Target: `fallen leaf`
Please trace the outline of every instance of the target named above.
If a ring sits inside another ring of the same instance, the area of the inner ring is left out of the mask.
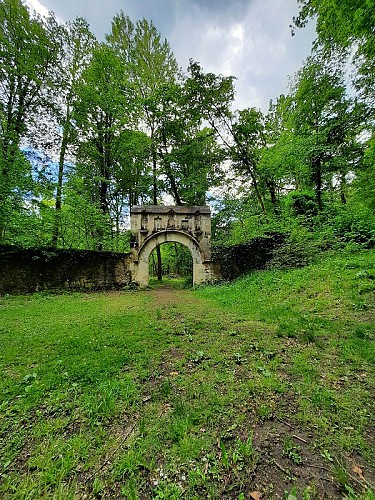
[[[363,470],[359,467],[360,466],[354,465],[352,471],[353,469],[353,472],[357,474],[360,478],[364,480],[365,479],[363,474]]]
[[[173,376],[178,376],[179,374],[179,372],[175,371],[173,371],[168,375]]]
[[[251,493],[250,492],[250,497],[254,500],[260,500],[261,496],[260,492],[256,491],[255,491]]]

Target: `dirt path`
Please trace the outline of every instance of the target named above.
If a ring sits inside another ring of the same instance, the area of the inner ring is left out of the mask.
[[[155,303],[155,307],[161,307],[163,308],[174,305],[173,306],[189,304],[199,304],[199,302],[192,292],[189,290],[185,290],[172,287],[168,285],[161,285],[156,288],[150,292],[151,296],[152,296]]]

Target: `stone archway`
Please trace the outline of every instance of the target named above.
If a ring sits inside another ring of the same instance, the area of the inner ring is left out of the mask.
[[[143,287],[147,286],[149,281],[149,258],[153,250],[159,245],[169,242],[179,243],[188,248],[192,256],[193,268],[193,284],[198,284],[207,281],[207,275],[209,272],[207,264],[204,263],[198,243],[194,238],[180,231],[170,230],[165,230],[152,235],[147,239],[145,241],[138,253],[137,278],[136,280],[142,288]]]
[[[195,206],[191,207],[183,206],[152,206],[134,206],[131,211],[132,247],[132,269],[133,281],[144,287],[148,285],[149,277],[149,257],[152,251],[159,245],[169,242],[179,243],[187,247],[191,253],[193,264],[193,284],[199,284],[213,280],[213,269],[211,261],[211,227],[210,208],[206,206]]]

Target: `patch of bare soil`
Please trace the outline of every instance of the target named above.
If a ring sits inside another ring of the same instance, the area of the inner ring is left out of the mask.
[[[262,493],[262,497],[278,499],[284,498],[285,491],[291,492],[294,487],[300,494],[307,488],[313,498],[340,498],[340,492],[333,476],[333,470],[312,447],[313,436],[305,433],[297,432],[290,425],[277,421],[266,421],[254,429],[254,444],[259,456],[255,479],[256,488]]]
[[[160,285],[155,289],[150,292],[154,300],[155,307],[162,307],[184,303],[186,301],[193,302],[197,300],[193,296],[193,294],[186,290],[177,289],[167,285]]]

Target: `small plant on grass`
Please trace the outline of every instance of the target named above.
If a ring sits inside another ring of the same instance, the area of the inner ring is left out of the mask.
[[[283,496],[283,500],[297,500],[297,490],[294,486],[289,493],[287,490],[285,491]]]
[[[284,457],[286,457],[296,464],[302,464],[303,460],[301,454],[301,447],[293,442],[288,436],[284,441],[283,446],[283,450],[282,452]]]
[[[199,364],[201,363],[205,360],[207,359],[204,352],[202,351],[197,351],[193,357],[192,355],[191,362],[192,360],[195,364]]]
[[[236,364],[240,365],[241,364],[247,361],[248,360],[244,357],[238,352],[237,352],[233,354],[233,358]]]

